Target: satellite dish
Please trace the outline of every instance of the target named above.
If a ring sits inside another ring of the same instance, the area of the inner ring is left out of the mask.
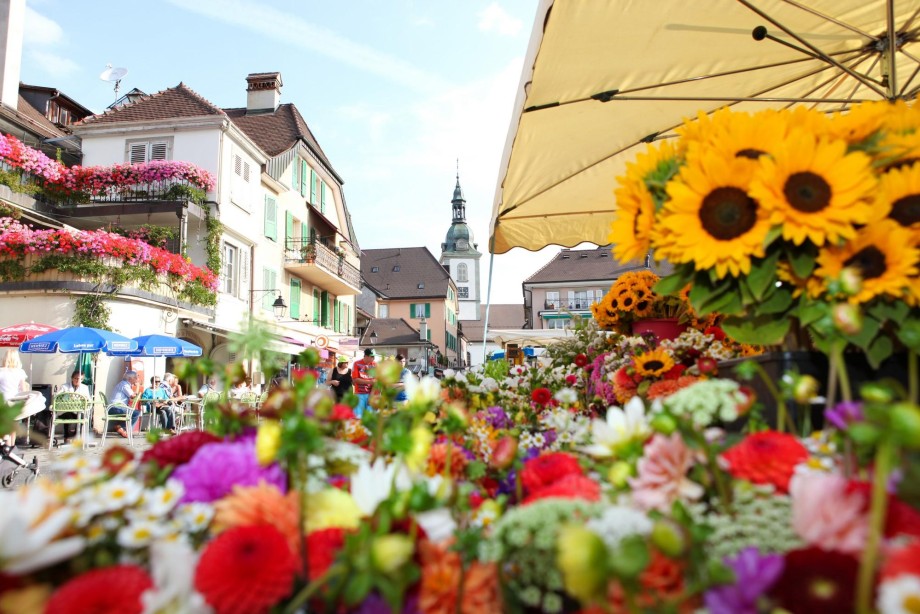
[[[120,81],[128,74],[128,68],[116,67],[113,68],[111,64],[107,64],[106,67],[99,76],[99,79],[110,82],[114,82],[114,89],[116,98],[117,98],[120,84]]]

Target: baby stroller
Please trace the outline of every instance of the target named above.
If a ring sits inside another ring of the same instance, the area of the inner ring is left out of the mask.
[[[39,475],[39,469],[37,457],[33,457],[32,462],[28,463],[23,459],[16,448],[8,445],[4,442],[0,442],[0,485],[5,488],[11,487],[16,479],[18,473],[24,469],[28,470],[23,483],[30,483]]]

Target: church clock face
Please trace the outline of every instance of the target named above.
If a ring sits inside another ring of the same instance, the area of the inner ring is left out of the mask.
[[[469,248],[469,242],[465,239],[459,239],[457,242],[457,249],[460,250],[465,250]]]

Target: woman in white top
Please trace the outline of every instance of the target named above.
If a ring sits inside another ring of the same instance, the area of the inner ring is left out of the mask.
[[[46,404],[43,395],[37,392],[31,392],[17,349],[9,349],[4,358],[0,372],[0,396],[6,401],[11,403],[16,401],[26,400],[25,406],[16,419],[23,419],[38,413],[44,409]],[[11,446],[16,434],[5,436],[12,439],[8,442]]]

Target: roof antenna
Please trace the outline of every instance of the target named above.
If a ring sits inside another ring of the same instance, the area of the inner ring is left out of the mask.
[[[115,99],[117,100],[120,86],[120,82],[128,73],[128,68],[118,67],[113,68],[110,62],[99,76],[99,79],[110,82],[114,82],[114,87]]]

